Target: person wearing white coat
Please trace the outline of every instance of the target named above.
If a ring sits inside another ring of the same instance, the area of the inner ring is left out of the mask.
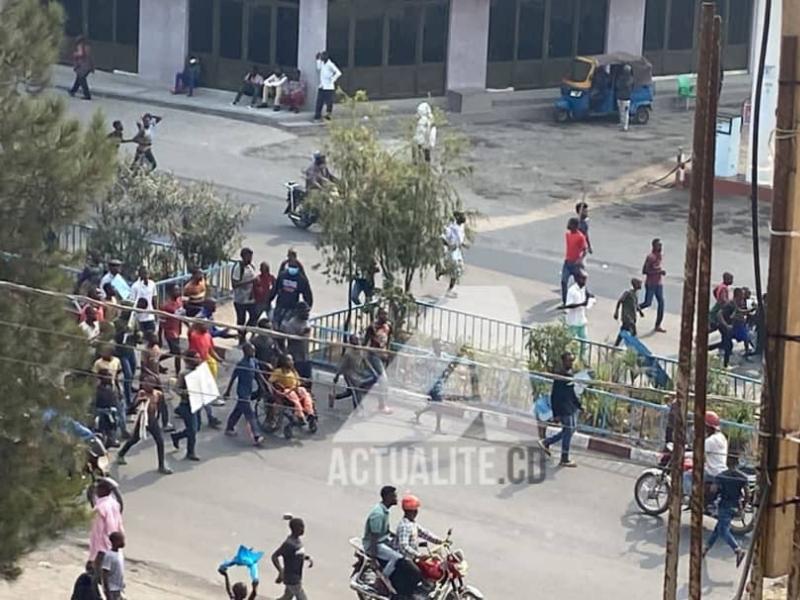
[[[421,102],[417,108],[417,123],[414,136],[415,150],[416,156],[422,156],[426,162],[430,163],[431,159],[431,152],[435,145],[437,131],[434,122],[433,112],[430,106],[427,102]]]

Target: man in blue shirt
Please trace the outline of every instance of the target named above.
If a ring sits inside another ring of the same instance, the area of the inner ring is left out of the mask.
[[[264,438],[258,434],[258,427],[251,403],[252,396],[258,366],[255,356],[255,347],[249,343],[242,345],[243,357],[236,365],[224,395],[225,397],[229,396],[234,383],[237,382],[237,402],[234,410],[230,413],[227,423],[225,434],[229,436],[236,436],[235,427],[241,416],[245,418],[250,427],[252,437],[255,445],[259,446]]]
[[[736,564],[738,568],[746,553],[738,544],[731,532],[731,522],[738,510],[748,482],[747,476],[738,469],[738,457],[732,454],[727,457],[727,469],[715,477],[715,483],[719,497],[717,525],[708,540],[703,553],[704,558],[720,536],[732,549],[736,557]]]

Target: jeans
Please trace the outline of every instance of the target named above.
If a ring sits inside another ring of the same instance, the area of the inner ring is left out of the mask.
[[[723,352],[723,362],[725,367],[729,366],[730,359],[733,349],[733,342],[732,329],[721,325],[716,328],[720,332],[721,338],[720,342],[709,346],[709,350],[716,350],[721,349]]]
[[[116,354],[120,361],[122,366],[123,378],[123,394],[126,406],[131,407],[133,400],[132,385],[137,365],[135,349],[127,346],[123,347],[119,346]]]
[[[165,458],[163,436],[157,418],[153,418],[149,420],[146,430],[152,437],[156,445],[158,465],[158,469],[163,469],[165,465]],[[140,421],[141,417],[138,418],[131,437],[124,445],[119,452],[119,457],[124,457],[133,446],[140,441]]]
[[[629,129],[630,113],[630,106],[631,102],[628,98],[628,100],[617,100],[621,128],[626,131]]]
[[[561,461],[565,462],[569,460],[569,452],[571,440],[577,426],[577,413],[572,413],[574,414],[559,417],[562,427],[560,431],[552,436],[544,440],[544,445],[548,447],[561,440]]]
[[[326,90],[319,88],[317,94],[314,118],[318,120],[322,117],[323,106],[325,106],[327,110],[327,115],[330,116],[332,114],[335,90]]]
[[[227,421],[226,431],[234,431],[239,419],[243,416],[250,427],[252,435],[254,439],[258,437],[258,427],[254,412],[249,398],[239,398],[233,410],[230,414]]]
[[[177,407],[177,412],[184,421],[184,429],[180,432],[173,435],[173,440],[177,442],[182,439],[187,439],[187,457],[195,454],[197,423],[199,415],[196,415],[191,412],[191,406],[187,403],[183,402]]]
[[[720,507],[718,511],[717,523],[715,528],[707,541],[707,548],[712,548],[720,536],[734,551],[739,551],[739,546],[731,531],[731,522],[737,509],[731,508],[726,508]]]
[[[255,303],[234,303],[234,307],[236,316],[236,322],[238,326],[246,325],[252,327],[256,326],[256,321],[259,315],[257,313]],[[240,333],[239,336],[242,341],[246,335],[245,333]]]
[[[654,296],[657,303],[657,314],[655,327],[657,328],[661,326],[663,320],[664,312],[663,284],[645,284],[645,298],[639,307],[642,310],[651,306]]]
[[[383,575],[388,578],[392,575],[396,567],[398,561],[404,557],[398,552],[385,543],[380,543],[376,545],[376,556],[378,559],[387,562],[383,570]]]
[[[196,78],[191,73],[185,72],[180,72],[176,74],[174,87],[175,93],[182,93],[185,89],[190,97],[193,95],[193,91],[197,84]]]
[[[361,295],[364,294],[366,302],[369,302],[372,298],[374,290],[374,284],[366,278],[354,278],[352,284],[350,297],[353,304],[357,305],[361,305]]]
[[[284,594],[277,600],[307,600],[307,597],[303,589],[302,584],[298,583],[299,584],[286,584]]]
[[[82,92],[85,99],[91,99],[91,93],[89,88],[87,79],[88,75],[81,76],[76,73],[75,79],[72,87],[70,90],[70,95],[74,95],[78,90],[80,88]]]
[[[562,304],[566,304],[566,299],[569,281],[569,277],[574,277],[580,270],[582,266],[580,262],[570,262],[565,260],[562,267],[561,278],[561,286]]]

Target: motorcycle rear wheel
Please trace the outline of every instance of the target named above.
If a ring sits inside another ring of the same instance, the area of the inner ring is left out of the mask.
[[[667,511],[669,507],[669,498],[671,485],[668,479],[663,475],[658,475],[649,471],[640,475],[635,484],[634,491],[634,498],[641,511],[648,515],[655,516],[661,515]]]

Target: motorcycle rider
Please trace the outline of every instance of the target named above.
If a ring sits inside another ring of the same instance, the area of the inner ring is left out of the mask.
[[[716,482],[716,477],[726,470],[726,464],[728,453],[728,442],[726,437],[720,430],[721,419],[715,411],[706,411],[704,419],[705,433],[706,437],[704,445],[705,459],[704,468],[705,476],[704,480],[706,487]],[[684,471],[683,478],[684,495],[690,496],[692,488],[692,470]]]
[[[326,155],[319,151],[315,151],[312,158],[312,161],[305,171],[306,187],[306,195],[313,190],[320,189],[327,183],[335,183],[336,179],[332,174],[327,166]]]
[[[438,537],[429,531],[419,525],[416,521],[421,503],[417,497],[409,494],[403,497],[401,504],[404,515],[396,529],[394,541],[394,547],[406,557],[413,560],[418,558],[422,555],[419,550],[419,540],[421,539],[434,544],[442,544],[445,540]]]
[[[382,573],[385,578],[384,584],[391,589],[389,579],[394,572],[398,561],[402,559],[403,555],[392,547],[389,526],[389,516],[391,507],[397,505],[397,491],[395,487],[386,485],[380,491],[381,501],[371,510],[367,517],[362,541],[364,550],[368,557],[384,561],[386,563]],[[393,595],[396,590],[388,589]]]

